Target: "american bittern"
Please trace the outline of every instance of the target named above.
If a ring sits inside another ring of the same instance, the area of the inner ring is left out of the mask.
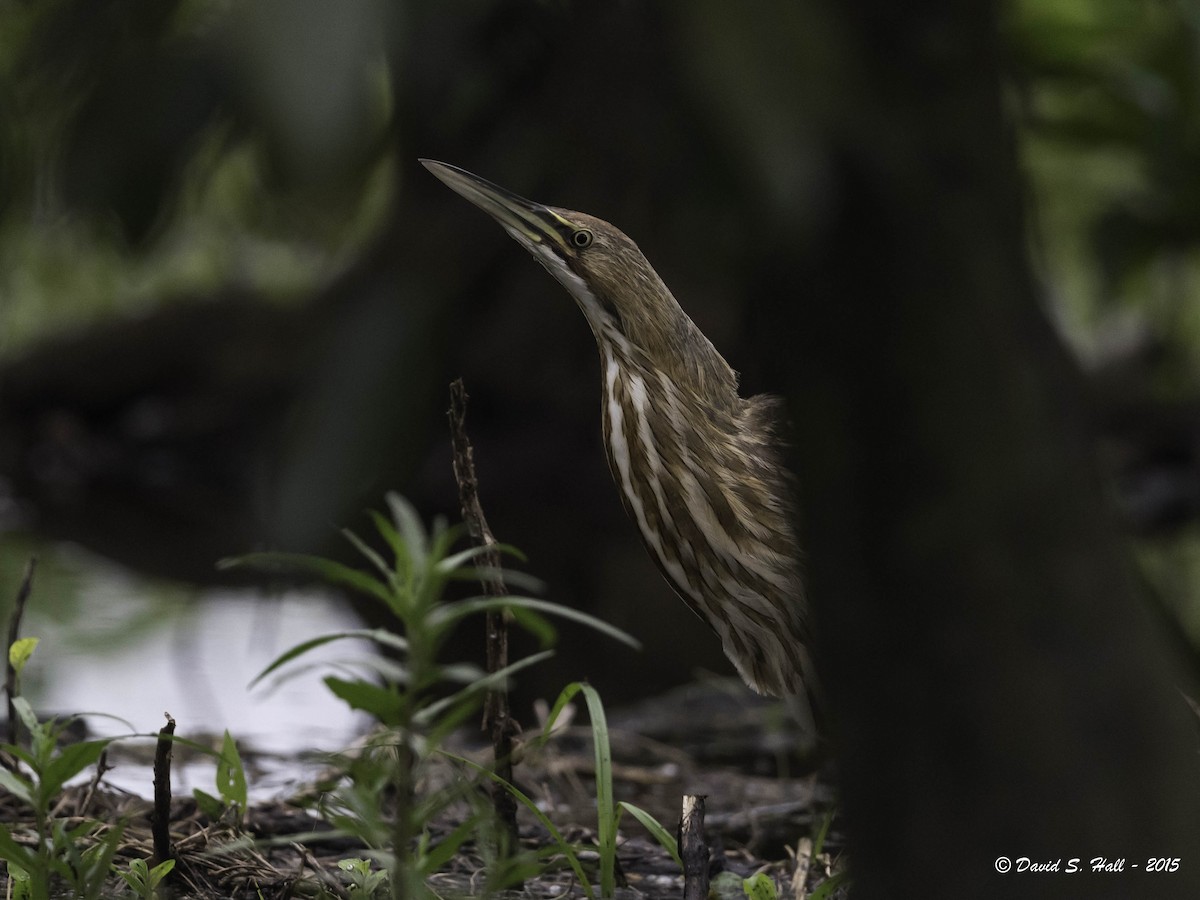
[[[793,698],[798,718],[812,732],[809,693],[815,684],[788,483],[778,450],[775,399],[765,396],[739,397],[737,374],[690,319],[631,239],[613,226],[590,215],[531,202],[459,168],[422,159],[427,168],[453,190],[491,215],[569,291],[586,317],[599,347],[603,388],[602,423],[609,464],[623,501],[657,566],[684,601],[714,628],[726,654],[747,684],[760,693]]]

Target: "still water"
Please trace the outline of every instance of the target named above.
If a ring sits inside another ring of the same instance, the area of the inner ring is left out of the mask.
[[[294,591],[268,596],[252,590],[191,590],[185,593],[147,584],[116,568],[91,565],[82,571],[73,612],[49,615],[39,609],[37,587],[21,633],[41,639],[25,674],[25,692],[39,714],[83,714],[93,736],[150,734],[163,726],[167,712],[177,721],[176,735],[217,747],[226,728],[234,737],[247,764],[252,794],[259,799],[282,792],[322,765],[312,751],[332,752],[345,748],[367,724],[325,688],[320,678],[370,651],[362,641],[342,641],[317,649],[251,689],[248,685],[280,654],[302,640],[359,626],[357,619],[332,596],[316,591]],[[148,797],[152,794],[152,738],[122,741],[109,755],[116,767],[105,776],[108,783]],[[215,767],[208,758],[179,747],[173,772],[174,793],[178,796],[199,788],[213,794]]]

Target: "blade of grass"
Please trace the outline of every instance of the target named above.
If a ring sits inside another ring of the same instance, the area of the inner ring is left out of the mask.
[[[562,711],[566,706],[582,688],[582,682],[573,682],[563,688],[546,718],[542,733],[538,738],[539,745],[545,742],[550,737]]]
[[[831,807],[823,818],[822,822],[813,843],[813,855],[816,856],[823,852],[825,843],[836,812],[836,807]]]
[[[663,825],[648,812],[626,801],[621,801],[616,804],[620,811],[628,811],[651,835],[668,853],[682,871],[682,861],[679,855],[678,843],[674,835],[670,834]],[[617,822],[619,826],[619,814]]]
[[[596,789],[598,813],[597,831],[600,859],[601,898],[612,898],[615,892],[616,834],[617,812],[613,801],[612,782],[612,758],[605,712],[599,694],[591,685],[584,683],[580,687],[588,707],[594,744]]]

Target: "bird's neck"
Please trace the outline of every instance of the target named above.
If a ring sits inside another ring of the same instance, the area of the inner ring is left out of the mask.
[[[641,327],[628,329],[628,334],[611,327],[605,335],[597,334],[604,359],[614,353],[624,358],[630,367],[668,378],[675,388],[720,413],[732,411],[739,403],[737,374],[688,316],[676,305],[677,315],[647,323],[638,323]],[[604,347],[607,342],[613,348],[606,353]]]

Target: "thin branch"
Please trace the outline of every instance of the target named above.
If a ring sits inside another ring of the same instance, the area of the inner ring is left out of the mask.
[[[465,418],[468,396],[461,378],[450,384],[451,404],[449,412],[453,449],[453,462],[464,522],[473,541],[485,549],[480,560],[486,573],[481,579],[482,588],[489,596],[506,596],[508,592],[501,573],[500,555],[480,504],[478,484],[473,463],[473,450],[465,430]],[[496,775],[512,784],[513,737],[518,729],[510,713],[507,687],[501,684],[487,692],[482,727],[491,735]],[[486,613],[486,643],[487,671],[492,674],[508,666],[508,615],[502,611]],[[492,793],[498,819],[508,842],[504,853],[512,852],[517,846],[516,801],[510,792],[499,786],[493,786]]]
[[[31,557],[27,562],[23,578],[16,597],[13,610],[9,620],[8,637],[5,647],[6,674],[5,681],[8,720],[7,731],[7,743],[17,745],[19,733],[19,722],[13,702],[18,693],[17,673],[8,651],[19,638],[25,608],[32,589],[33,578],[37,562],[36,557]]]
[[[108,764],[106,747],[101,753],[96,765],[95,773],[78,807],[78,815],[86,816],[91,805],[95,793],[104,775],[114,767]]]

